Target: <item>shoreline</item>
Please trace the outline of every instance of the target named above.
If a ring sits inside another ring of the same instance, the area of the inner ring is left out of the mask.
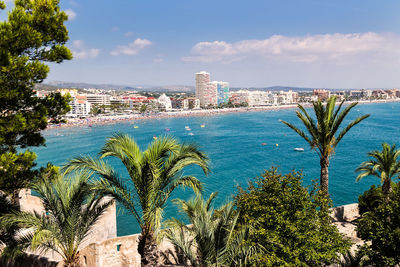
[[[250,107],[215,109],[209,109],[191,110],[171,112],[162,112],[155,114],[150,114],[144,115],[140,114],[124,115],[96,116],[83,119],[75,118],[71,118],[65,123],[54,125],[48,125],[47,129],[53,129],[71,127],[78,127],[83,126],[90,127],[93,125],[105,125],[126,122],[132,122],[144,120],[162,119],[169,118],[199,117],[206,116],[213,116],[225,114],[250,112],[267,111],[271,111],[287,109],[293,109],[297,108],[298,104],[291,104],[289,105],[270,106],[260,107]],[[390,103],[395,102],[400,102],[400,99],[392,99],[388,100],[357,101],[349,101],[344,104],[350,104],[356,102],[359,104]],[[307,108],[313,105],[310,103],[304,103],[303,106]]]

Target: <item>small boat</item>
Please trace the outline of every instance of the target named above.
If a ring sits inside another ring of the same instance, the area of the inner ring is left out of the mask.
[[[304,152],[304,148],[294,148],[294,151],[303,152]]]
[[[276,144],[276,147],[280,146],[278,145],[280,144]]]
[[[189,128],[184,128],[188,131],[191,131],[191,129]]]
[[[266,146],[268,144],[266,143],[261,143],[262,146]]]
[[[189,134],[190,136],[194,136],[194,133],[190,132]]]
[[[201,124],[200,127],[203,128],[206,126],[203,124]]]
[[[135,129],[139,128],[139,126],[135,125],[134,127]]]
[[[166,128],[165,131],[168,132],[170,131],[170,128]]]

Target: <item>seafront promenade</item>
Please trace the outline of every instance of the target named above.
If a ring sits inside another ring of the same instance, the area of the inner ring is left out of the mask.
[[[270,111],[286,109],[293,109],[297,107],[296,103],[291,105],[264,106],[254,107],[228,108],[218,109],[206,109],[175,111],[141,114],[126,114],[112,115],[114,114],[95,116],[84,118],[68,118],[66,123],[50,125],[48,128],[70,127],[98,125],[122,122],[133,122],[141,120],[187,117],[197,117],[212,116],[231,113],[266,111]],[[383,103],[400,102],[400,99],[391,99],[389,100],[356,101],[349,101],[344,104],[350,104],[354,102],[361,104]],[[311,107],[311,103],[298,103],[306,107]]]

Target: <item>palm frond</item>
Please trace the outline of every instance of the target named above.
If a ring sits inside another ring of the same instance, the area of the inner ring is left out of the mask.
[[[336,139],[334,143],[335,148],[344,136],[351,128],[359,123],[370,116],[369,114],[366,115],[362,115],[364,116],[359,117],[346,126],[340,133]]]

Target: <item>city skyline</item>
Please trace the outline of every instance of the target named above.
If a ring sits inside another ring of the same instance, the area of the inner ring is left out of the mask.
[[[213,1],[205,0],[200,3],[191,1],[143,1],[137,2],[115,1],[111,4],[107,1],[70,1],[61,2],[62,9],[66,11],[70,19],[66,24],[70,34],[68,45],[74,54],[74,59],[61,65],[51,64],[51,72],[45,83],[54,80],[77,82],[118,84],[126,85],[147,84],[156,86],[178,84],[194,86],[194,73],[205,69],[213,74],[217,80],[229,81],[231,87],[265,87],[277,85],[318,88],[391,88],[400,86],[400,49],[400,19],[397,14],[400,2],[391,0],[382,5],[376,1],[340,1],[330,2],[310,0],[302,1]],[[12,0],[7,0],[8,9],[0,12],[0,19],[4,20],[6,11],[12,6]]]

